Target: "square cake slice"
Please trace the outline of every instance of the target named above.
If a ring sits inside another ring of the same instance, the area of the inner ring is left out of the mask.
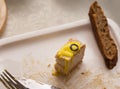
[[[56,61],[55,68],[57,72],[64,75],[68,75],[73,69],[77,67],[77,65],[81,63],[84,55],[85,47],[86,47],[85,44],[84,44],[77,40],[70,39],[57,53],[55,57],[56,59]]]

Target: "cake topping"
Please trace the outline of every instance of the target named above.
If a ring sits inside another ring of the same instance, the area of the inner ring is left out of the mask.
[[[70,60],[68,59],[74,56],[72,55],[74,55],[80,50],[81,46],[81,44],[77,41],[71,41],[69,42],[62,47],[58,52],[58,56],[62,58],[64,57],[66,60]]]
[[[76,44],[71,44],[70,49],[73,51],[78,51],[79,49],[78,45]]]

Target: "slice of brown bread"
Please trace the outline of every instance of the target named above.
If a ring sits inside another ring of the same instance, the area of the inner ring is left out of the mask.
[[[116,65],[118,58],[118,52],[117,47],[114,41],[111,37],[109,30],[108,24],[106,16],[104,16],[104,13],[102,9],[98,4],[96,0],[90,7],[89,12],[89,16],[91,23],[93,31],[94,34],[100,50],[104,58],[106,65],[109,69],[111,69]]]

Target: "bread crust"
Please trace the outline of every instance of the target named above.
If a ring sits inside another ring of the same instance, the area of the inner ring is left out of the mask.
[[[115,65],[116,67],[116,64],[118,60],[118,52],[117,47],[115,43],[110,34],[107,20],[106,16],[104,16],[104,13],[102,9],[98,4],[96,0],[90,7],[89,12],[89,19],[90,19],[93,31],[94,34],[98,45],[101,52],[104,58],[107,68],[112,69]]]

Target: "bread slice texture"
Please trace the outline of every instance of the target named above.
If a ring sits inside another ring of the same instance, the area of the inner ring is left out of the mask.
[[[114,40],[112,39],[108,25],[108,22],[106,16],[105,16],[103,11],[101,7],[98,5],[97,1],[95,1],[90,7],[89,12],[89,16],[91,23],[93,31],[94,34],[98,45],[101,52],[104,58],[107,68],[112,69],[115,65],[116,67],[116,64],[118,60],[118,54],[117,45],[116,45]]]

